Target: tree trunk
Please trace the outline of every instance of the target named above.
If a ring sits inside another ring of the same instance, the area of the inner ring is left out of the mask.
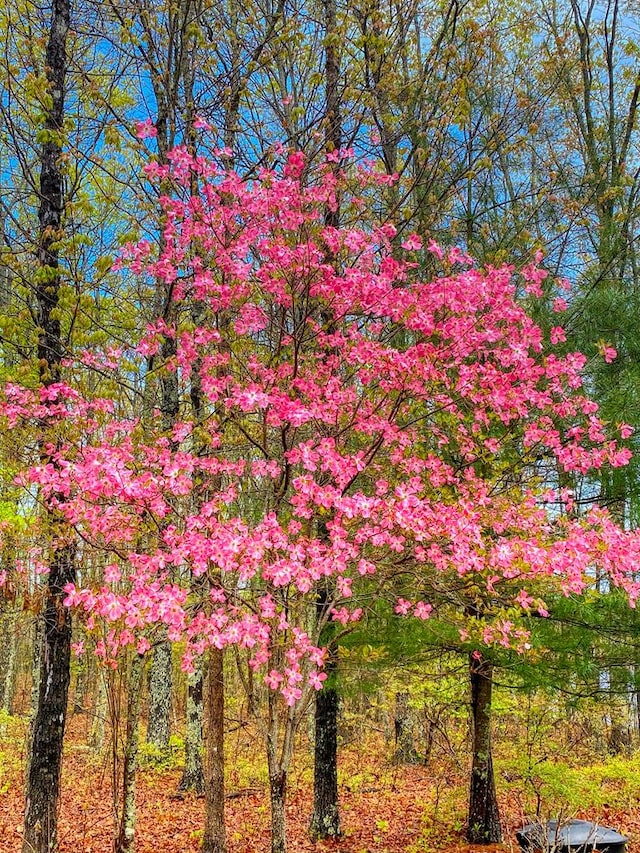
[[[340,824],[338,800],[337,763],[337,725],[339,698],[336,686],[338,663],[337,647],[333,635],[335,631],[334,623],[329,622],[321,633],[320,644],[327,647],[328,655],[325,667],[327,678],[323,688],[315,697],[314,780],[314,798],[309,830],[311,836],[314,840],[340,836]],[[324,585],[319,592],[316,606],[317,618],[321,619],[331,600],[331,591],[328,585]]]
[[[286,853],[286,811],[285,813],[287,775],[285,770],[280,768],[269,769],[271,817],[271,853]]]
[[[107,691],[106,674],[100,667],[97,674],[97,687],[90,732],[89,737],[89,745],[92,750],[97,753],[101,753],[104,743],[104,737],[108,708],[108,700]]]
[[[309,830],[312,839],[323,839],[340,836],[337,774],[337,722],[339,698],[336,687],[338,663],[337,647],[333,639],[333,623],[329,622],[321,635],[321,643],[327,646],[328,656],[325,671],[328,677],[323,689],[315,696],[314,783],[314,798]],[[342,137],[342,124],[340,110],[339,87],[340,64],[338,44],[336,40],[337,13],[335,0],[324,0],[325,53],[325,144],[328,152],[340,150]],[[333,590],[327,584],[320,588],[316,605],[316,619],[322,619],[332,597]],[[326,225],[338,228],[340,223],[339,205],[334,211],[328,205],[323,216]],[[329,540],[326,522],[321,522],[319,530],[323,539]],[[328,252],[326,260],[331,263],[334,259]]]
[[[414,745],[414,717],[409,704],[409,693],[404,691],[395,693],[395,714],[394,718],[395,736],[395,750],[393,760],[394,764],[413,764],[418,763],[419,757]]]
[[[62,605],[65,584],[74,581],[75,547],[72,543],[58,546],[51,562],[44,617],[44,636],[39,681],[38,708],[33,725],[31,755],[27,780],[23,848],[23,853],[52,853],[56,847],[57,813],[60,785],[60,775],[70,673],[71,618],[68,609]]]
[[[38,614],[33,621],[33,645],[31,663],[30,717],[31,726],[32,728],[36,717],[38,709],[38,701],[40,685],[40,677],[44,624],[41,614]],[[31,747],[31,742],[29,748],[29,762],[30,764]]]
[[[467,839],[470,843],[489,844],[501,842],[502,838],[492,759],[491,732],[492,672],[492,664],[488,661],[471,655],[470,662],[471,705],[473,728],[473,751],[468,818]]]
[[[172,650],[170,641],[164,640],[154,647],[150,671],[149,690],[149,716],[146,742],[153,745],[163,753],[167,753],[169,748],[172,669]]]
[[[276,691],[269,689],[268,694],[268,707],[269,717],[266,743],[270,793],[271,821],[271,853],[286,853],[287,846],[286,835],[286,808],[287,774],[293,748],[293,737],[296,730],[292,708],[285,708],[282,696]],[[274,667],[279,665],[278,656],[273,656]],[[282,727],[282,742],[279,741]]]
[[[88,667],[88,659],[86,653],[77,661],[77,672],[75,684],[75,689],[73,695],[73,714],[80,714],[84,713],[84,706],[85,702],[89,676]]]
[[[126,738],[123,769],[122,808],[119,827],[115,847],[115,853],[135,853],[136,805],[136,788],[138,760],[140,699],[144,661],[143,656],[134,653],[131,665],[128,687],[127,706]]]
[[[314,796],[313,811],[310,823],[310,833],[313,839],[324,839],[341,835],[338,802],[337,762],[337,722],[339,698],[332,679],[334,675],[335,666],[329,666],[325,668],[329,680],[315,698],[315,735],[314,758]]]
[[[41,655],[37,713],[33,722],[26,790],[23,853],[51,853],[56,847],[57,820],[63,741],[66,720],[70,670],[71,615],[63,605],[65,585],[75,580],[75,545],[66,527],[53,510],[47,510],[51,539],[48,582],[45,594],[44,635]],[[63,229],[64,195],[64,179],[60,165],[64,127],[64,101],[67,66],[66,42],[70,24],[70,0],[54,0],[46,52],[46,76],[50,98],[44,123],[45,139],[41,148],[38,266],[35,288],[38,328],[37,356],[40,382],[46,387],[60,381],[64,348],[58,311],[61,281],[58,248]],[[41,462],[48,463],[45,436],[40,435]]]
[[[188,681],[186,711],[185,746],[185,763],[182,777],[178,787],[179,791],[194,791],[199,794],[203,794],[205,789],[202,755],[203,740],[202,735],[203,709],[203,667],[201,657],[195,660],[195,671],[189,674]]]
[[[2,681],[2,710],[8,715],[12,715],[15,690],[15,680],[18,636],[17,632],[18,610],[11,604],[3,617],[4,651]]]
[[[224,784],[224,658],[222,649],[210,648],[208,658],[208,671],[205,678],[206,690],[205,715],[205,822],[202,853],[226,853],[226,838],[224,818],[225,789]]]

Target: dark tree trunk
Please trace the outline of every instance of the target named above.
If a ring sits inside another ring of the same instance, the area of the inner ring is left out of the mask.
[[[271,828],[271,853],[286,853],[287,849],[286,834],[286,800],[287,774],[285,770],[279,768],[270,770],[269,780],[270,784]]]
[[[502,838],[492,759],[491,732],[492,672],[492,663],[481,658],[477,659],[472,655],[470,661],[471,704],[473,728],[473,745],[467,835],[467,840],[471,843],[487,844],[500,843]]]
[[[44,609],[44,630],[41,651],[37,712],[33,721],[26,789],[23,853],[50,853],[55,849],[61,764],[70,674],[71,618],[68,609],[63,606],[65,584],[75,581],[75,545],[66,526],[52,510],[47,513],[52,542]],[[71,13],[70,0],[53,0],[52,16],[46,52],[46,72],[50,101],[44,124],[46,135],[41,152],[38,269],[35,290],[39,331],[37,350],[40,380],[44,386],[60,381],[63,350],[60,323],[57,313],[61,280],[59,268],[58,245],[63,231],[64,181],[60,166],[64,117],[64,101],[67,66],[66,45]],[[48,461],[45,451],[41,450],[42,461]],[[44,435],[41,440],[41,448],[45,446]]]
[[[323,839],[340,836],[340,822],[338,802],[337,759],[337,723],[339,700],[336,684],[338,663],[337,648],[329,633],[333,634],[333,623],[329,623],[321,635],[321,644],[327,646],[328,656],[324,670],[328,677],[323,688],[315,697],[314,785],[314,798],[309,830],[312,839]],[[318,594],[317,609],[318,618],[322,618],[330,600],[326,585]]]
[[[224,782],[224,664],[223,651],[212,647],[208,656],[208,670],[206,674],[205,731],[205,824],[203,842],[203,853],[226,853],[226,838],[224,818],[225,787]]]
[[[322,691],[316,695],[315,704],[314,783],[314,799],[309,831],[313,839],[323,839],[340,836],[340,825],[337,777],[337,722],[339,699],[337,688],[338,657],[336,644],[332,640],[332,631],[329,623],[321,638],[321,643],[327,645],[328,657],[325,669],[328,678]],[[323,0],[325,35],[325,145],[328,152],[340,150],[342,143],[342,125],[339,90],[340,66],[339,47],[336,40],[337,20],[336,0]],[[325,617],[325,612],[332,597],[330,588],[325,586],[320,589],[316,606],[316,613],[319,620]],[[324,215],[325,225],[338,228],[340,224],[339,204],[334,210],[327,206]],[[329,538],[325,523],[321,523],[320,532],[323,538]],[[325,258],[330,264],[335,260],[328,251]]]
[[[316,695],[315,708],[314,784],[314,796],[313,811],[310,823],[310,833],[313,839],[322,839],[340,836],[340,821],[338,803],[337,762],[337,720],[339,700],[338,693],[332,683],[335,676],[335,663],[324,668],[329,680],[322,690]]]
[[[51,561],[44,616],[44,632],[39,683],[38,706],[32,729],[31,757],[27,779],[23,853],[51,853],[56,847],[57,813],[60,786],[60,775],[70,673],[71,618],[68,609],[62,606],[64,585],[74,580],[75,548],[73,544],[61,544],[55,552]]]

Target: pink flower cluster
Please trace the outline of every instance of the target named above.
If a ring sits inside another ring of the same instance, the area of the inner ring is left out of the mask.
[[[253,182],[178,148],[166,168],[152,164],[146,172],[155,179],[169,173],[179,187],[199,175],[200,195],[164,198],[165,229],[162,254],[155,258],[148,242],[124,247],[122,265],[172,284],[177,303],[205,302],[209,325],[184,329],[157,322],[136,347],[142,355],[158,352],[164,339],[175,339],[176,357],[163,368],[174,371],[186,401],[197,369],[208,416],[195,426],[185,414],[168,435],[150,433],[136,421],[118,421],[109,402],[83,399],[74,389],[55,385],[34,393],[9,385],[0,411],[12,428],[31,418],[82,423],[84,441],[52,447],[49,459],[31,469],[26,479],[81,532],[86,547],[115,554],[98,589],[68,586],[66,604],[84,610],[90,626],[105,621],[111,628],[99,652],[111,661],[125,644],[146,651],[154,624],[166,625],[170,639],[186,641],[185,669],[209,646],[239,645],[249,651],[253,668],[292,705],[323,685],[321,631],[329,619],[346,629],[364,613],[359,591],[380,588],[399,571],[412,574],[412,596],[395,600],[395,613],[429,619],[435,589],[468,576],[479,578],[489,597],[502,596],[512,607],[544,610],[533,588],[539,578],[568,594],[585,589],[596,565],[636,601],[640,537],[617,526],[602,509],[577,520],[568,513],[550,515],[541,496],[539,467],[584,473],[604,465],[625,465],[630,451],[609,437],[593,403],[581,392],[583,356],[545,354],[542,332],[517,301],[518,275],[510,266],[477,270],[465,254],[429,243],[425,249],[446,264],[441,276],[424,283],[416,273],[414,258],[423,245],[415,234],[403,240],[410,259],[397,257],[393,227],[337,229],[324,225],[324,212],[348,191],[347,179],[330,163],[303,180],[303,155],[292,154],[281,173],[263,170]],[[502,617],[483,628],[482,642],[526,648],[527,636],[515,621]],[[535,262],[522,272],[527,291],[538,294],[547,273]],[[326,607],[312,632],[308,614],[321,587],[328,590]],[[571,495],[558,495],[559,509],[570,506]],[[152,136],[153,128],[144,122],[139,135]]]

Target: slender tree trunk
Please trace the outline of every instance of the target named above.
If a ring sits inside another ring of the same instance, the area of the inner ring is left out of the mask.
[[[164,640],[154,647],[150,669],[149,690],[149,716],[146,742],[158,748],[163,754],[169,750],[172,671],[172,649],[170,641]]]
[[[285,770],[278,766],[269,769],[270,800],[271,812],[271,853],[286,853],[286,795],[287,775]]]
[[[323,839],[340,836],[340,822],[338,802],[337,757],[337,725],[339,698],[336,686],[338,663],[337,648],[335,642],[325,632],[321,637],[321,644],[327,646],[328,656],[325,667],[327,678],[323,688],[315,697],[314,778],[314,798],[309,830],[312,839]],[[316,607],[318,618],[321,618],[330,600],[326,585],[319,594]],[[333,623],[329,623],[326,629],[333,629]]]
[[[23,853],[50,853],[55,849],[62,754],[70,675],[71,615],[63,605],[65,585],[75,580],[75,544],[67,527],[53,511],[48,511],[51,547],[44,611],[44,635],[41,656],[37,711],[33,723],[26,793],[23,845]],[[63,350],[60,322],[57,313],[61,280],[59,266],[58,247],[63,228],[64,180],[60,165],[64,124],[64,101],[67,66],[66,45],[71,13],[70,0],[53,0],[51,23],[46,51],[46,74],[50,99],[44,125],[46,137],[41,150],[38,269],[35,291],[39,328],[37,352],[41,383],[46,386],[60,381]],[[48,460],[41,437],[41,455],[43,462]]]
[[[185,741],[185,766],[178,787],[179,791],[194,791],[199,794],[205,793],[205,777],[203,763],[203,685],[204,669],[202,658],[197,658],[193,672],[189,674],[187,689]],[[192,35],[186,53],[186,60],[183,67],[183,83],[185,102],[186,143],[191,155],[196,153],[197,134],[194,124],[196,118],[194,96],[195,78],[197,58],[197,39]],[[201,378],[202,361],[198,356],[192,366],[190,395],[191,407],[196,431],[202,424],[206,417]],[[193,493],[194,508],[197,513],[205,499],[202,475],[196,475]],[[199,300],[191,300],[191,317],[195,326],[202,325],[205,313],[205,306]],[[207,584],[204,578],[192,578],[192,583],[206,601]],[[198,438],[194,443],[194,449],[200,455],[206,455],[208,448],[204,442]],[[192,197],[198,196],[198,177],[192,171],[190,191]],[[202,13],[201,3],[196,3],[191,9],[196,17]],[[224,716],[222,712],[220,725],[223,734]],[[223,683],[221,693],[224,702]]]
[[[77,664],[77,674],[75,684],[75,689],[73,695],[73,714],[80,714],[84,713],[84,707],[89,677],[87,656],[83,655],[79,660]]]
[[[40,683],[41,662],[44,624],[42,616],[38,614],[33,622],[33,645],[31,661],[31,680],[30,703],[30,720],[32,729],[38,710],[38,702]],[[29,750],[29,764],[31,754],[32,730],[31,732]]]
[[[287,846],[286,817],[287,777],[293,750],[297,722],[293,708],[286,707],[282,696],[279,692],[271,689],[268,692],[268,725],[266,733],[266,741],[271,813],[271,853],[286,853]],[[282,664],[282,660],[279,650],[271,657],[275,668]]]
[[[194,791],[199,794],[204,793],[205,786],[202,756],[203,694],[203,668],[202,661],[199,657],[195,662],[194,672],[189,674],[187,692],[185,742],[185,763],[182,777],[179,784],[178,789],[182,791]]]
[[[315,703],[314,785],[314,798],[313,811],[310,824],[310,833],[313,839],[321,839],[339,836],[341,831],[338,802],[337,765],[337,721],[339,701],[338,693],[333,682],[329,681],[316,696]],[[325,669],[329,680],[335,677],[335,666],[329,664]]]
[[[272,719],[267,741],[267,749],[271,818],[271,853],[286,853],[286,795],[287,775],[286,770],[278,759],[278,740],[277,735],[278,729],[277,722],[274,727]],[[277,698],[270,690],[269,699],[270,706],[276,702]]]
[[[224,657],[222,649],[211,648],[209,651],[205,681],[206,689],[205,716],[205,825],[203,841],[203,853],[226,853],[226,838],[224,816],[225,789],[224,784]]]
[[[492,759],[491,732],[492,670],[490,661],[475,658],[472,654],[470,661],[471,706],[473,727],[472,769],[471,775],[467,835],[467,840],[471,843],[489,844],[501,842],[502,838]]]
[[[414,746],[414,715],[409,703],[409,692],[403,691],[396,693],[395,698],[394,724],[395,730],[395,750],[393,760],[395,764],[418,764],[419,758]]]
[[[15,690],[15,682],[18,634],[17,633],[18,610],[11,604],[3,619],[3,625],[5,638],[4,643],[3,677],[2,694],[2,709],[7,715],[12,715]]]
[[[27,779],[23,853],[52,853],[56,846],[57,814],[60,786],[60,776],[70,674],[71,619],[67,608],[63,607],[64,586],[74,579],[75,548],[73,544],[62,544],[54,552],[51,562],[44,617],[44,644],[42,648],[37,711],[33,726],[31,757]]]
[[[20,603],[16,601],[13,586],[10,582],[4,587],[0,596],[0,684],[1,708],[8,715],[13,714],[13,706],[15,687],[16,664],[18,641],[17,627],[20,610]],[[14,570],[16,555],[14,538],[9,536],[3,544],[0,566],[10,578]]]
[[[325,669],[327,680],[323,688],[315,697],[314,780],[314,797],[309,829],[312,839],[323,839],[340,836],[340,824],[337,773],[337,725],[339,698],[337,689],[338,667],[338,651],[333,636],[333,623],[328,622],[320,641],[329,650]],[[337,38],[337,17],[336,0],[323,0],[325,36],[325,143],[327,152],[338,151],[342,144],[342,125],[339,90],[340,60]],[[318,621],[324,617],[334,590],[328,585],[323,585],[319,591],[316,606],[316,614]],[[327,206],[324,213],[325,225],[339,229],[340,224],[339,204],[334,210]],[[325,522],[321,522],[320,530],[322,537],[328,540],[328,533]],[[326,261],[335,264],[335,258],[327,252]]]
[[[144,665],[144,658],[140,655],[134,653],[131,664],[127,700],[126,740],[123,767],[122,807],[119,830],[115,845],[115,853],[135,853],[136,806],[136,791],[139,737],[140,698],[142,685],[142,677]]]
[[[106,675],[100,668],[97,674],[97,686],[91,726],[89,737],[89,745],[92,750],[97,753],[101,753],[104,743],[104,737],[107,718],[108,706],[108,701]]]

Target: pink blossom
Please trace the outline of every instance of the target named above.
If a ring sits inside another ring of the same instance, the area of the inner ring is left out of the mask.
[[[292,706],[323,685],[326,650],[320,648],[320,628],[327,618],[348,627],[359,618],[375,577],[403,572],[409,591],[393,605],[395,613],[425,619],[433,613],[428,601],[441,586],[485,588],[499,615],[461,629],[461,640],[526,651],[530,638],[516,620],[517,608],[547,612],[531,591],[536,587],[567,593],[584,590],[596,566],[626,593],[632,606],[640,594],[640,534],[620,528],[601,507],[573,518],[574,496],[564,488],[550,499],[547,488],[529,475],[543,458],[556,470],[592,477],[602,465],[626,465],[631,451],[618,443],[583,386],[584,355],[550,351],[549,338],[517,299],[522,284],[511,265],[479,270],[457,246],[448,252],[444,271],[426,282],[418,265],[395,252],[396,225],[328,227],[326,210],[361,209],[377,182],[390,183],[395,176],[376,176],[374,163],[356,169],[363,196],[354,199],[338,165],[350,152],[333,152],[317,170],[298,152],[288,153],[285,167],[259,171],[250,180],[181,146],[169,153],[167,165],[149,164],[145,176],[172,190],[159,198],[165,226],[161,245],[125,244],[118,266],[172,286],[173,308],[120,351],[95,346],[78,360],[117,382],[151,357],[178,386],[183,415],[168,427],[160,412],[145,426],[117,415],[120,401],[95,399],[62,382],[33,390],[8,382],[0,399],[2,424],[31,438],[52,425],[34,466],[17,474],[20,482],[82,536],[87,559],[106,566],[103,583],[65,586],[65,605],[78,608],[89,629],[105,630],[96,652],[111,666],[131,644],[143,655],[157,631],[184,645],[184,670],[209,648],[245,648],[253,671]],[[546,276],[538,258],[521,272],[530,295],[542,294]],[[314,628],[308,618],[325,583],[334,596]],[[197,369],[204,418],[192,418],[188,402]],[[49,564],[36,549],[24,561],[25,580]],[[203,322],[183,323],[183,306],[200,302]],[[403,241],[407,252],[420,250],[417,234]],[[446,253],[431,239],[426,249],[442,261]],[[620,423],[616,438],[629,439],[631,427]],[[551,330],[552,343],[565,341],[560,326]],[[605,360],[615,354],[611,346],[601,344]],[[155,130],[148,120],[142,129],[147,137]]]
[[[402,242],[401,246],[406,250],[410,251],[414,251],[418,250],[422,248],[422,242],[418,234],[411,234]]]
[[[414,615],[418,618],[424,620],[429,619],[433,611],[433,607],[431,604],[423,602],[417,602],[414,608]]]
[[[274,669],[272,669],[270,673],[264,677],[265,683],[273,690],[277,690],[283,680],[283,674]]]
[[[136,650],[139,655],[144,655],[151,647],[149,642],[146,637],[143,636],[138,639],[136,646]]]
[[[210,124],[203,118],[200,115],[196,115],[192,126],[196,129],[202,129],[208,131],[212,130]]]
[[[152,122],[150,118],[145,120],[135,122],[135,134],[140,139],[152,138],[157,137],[157,129]]]
[[[309,683],[313,688],[317,690],[321,690],[324,682],[327,678],[327,674],[323,672],[318,672],[314,670],[309,673]]]

